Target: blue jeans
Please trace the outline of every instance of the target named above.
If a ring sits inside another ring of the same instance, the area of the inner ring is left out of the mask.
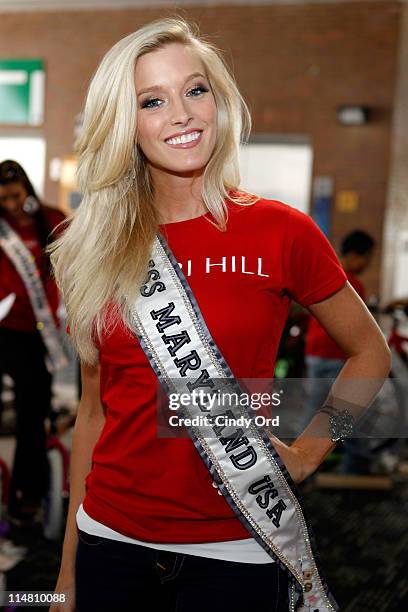
[[[287,612],[289,608],[287,576],[277,563],[257,564],[227,561],[164,551],[96,536],[78,530],[78,544],[76,560],[76,612],[103,612],[119,610],[136,612],[148,610],[157,610],[161,612],[224,612],[228,610],[243,612],[250,610],[267,610],[271,612]]]

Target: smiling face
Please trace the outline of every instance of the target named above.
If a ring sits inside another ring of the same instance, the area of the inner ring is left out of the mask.
[[[136,62],[135,81],[137,100],[137,140],[146,158],[153,176],[159,171],[181,175],[192,176],[199,174],[204,169],[212,154],[216,140],[217,107],[202,62],[190,47],[179,43],[172,43],[140,57]]]

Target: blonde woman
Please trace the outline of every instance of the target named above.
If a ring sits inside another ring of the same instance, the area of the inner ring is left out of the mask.
[[[255,443],[264,444],[265,456],[275,456],[274,473],[250,483],[251,506],[247,512],[239,500],[240,479],[229,487],[230,461],[224,472],[201,438],[160,437],[157,433],[156,410],[158,387],[166,384],[165,369],[178,366],[177,382],[198,374],[199,352],[234,384],[234,377],[272,378],[277,347],[292,298],[307,306],[350,356],[339,377],[384,377],[389,367],[389,354],[380,331],[349,284],[332,248],[311,219],[290,206],[239,191],[238,146],[250,134],[249,112],[217,48],[199,36],[194,27],[177,17],[151,22],[117,43],[103,59],[89,87],[83,131],[78,143],[80,183],[84,198],[62,238],[52,248],[52,260],[67,310],[70,332],[81,359],[83,390],[73,437],[70,504],[56,594],[62,595],[51,610],[140,610],[148,608],[177,612],[261,609],[289,610],[313,597],[323,602],[320,611],[337,609],[316,570],[307,537],[305,552],[311,571],[287,561],[291,551],[278,541],[281,530],[294,539],[298,523],[291,523],[287,504],[298,505],[289,489],[313,472],[335,444],[331,433],[316,439],[303,433],[290,447],[273,438],[274,447],[259,437],[251,446],[245,437],[226,446],[245,444],[244,453],[229,456],[243,473],[248,467],[239,461],[255,454]],[[176,287],[176,300],[161,308],[152,303],[144,320],[140,300],[160,300],[171,283]],[[269,513],[272,537],[244,517],[261,511],[262,504]],[[165,342],[162,372],[154,358]],[[154,320],[152,335],[138,332]],[[185,307],[181,317],[173,309]],[[223,439],[214,452],[222,452]]]

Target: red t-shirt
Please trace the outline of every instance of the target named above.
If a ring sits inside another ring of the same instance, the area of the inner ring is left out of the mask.
[[[235,376],[250,378],[272,378],[277,349],[292,297],[306,306],[330,296],[345,284],[346,277],[332,247],[313,221],[307,215],[283,203],[263,199],[251,206],[243,207],[228,201],[229,218],[226,232],[221,232],[207,221],[210,214],[189,220],[167,224],[161,228],[191,287],[211,334]],[[189,438],[157,438],[156,404],[157,378],[137,340],[121,324],[98,345],[101,369],[101,400],[106,412],[106,420],[100,437],[94,449],[92,469],[86,479],[85,511],[94,519],[127,536],[150,542],[191,543],[243,539],[251,537],[224,499],[218,495],[208,471]]]
[[[0,323],[1,327],[22,331],[31,332],[36,330],[36,321],[27,291],[21,278],[13,264],[0,247],[0,300],[4,298],[11,293],[15,293],[16,297],[10,312]],[[41,278],[57,327],[60,323],[56,313],[59,305],[59,292],[55,282],[47,273],[45,257],[42,253],[40,244],[35,225],[20,225],[9,215],[5,211],[1,213],[13,229],[20,237],[26,246],[35,258],[35,263],[40,271]],[[48,223],[51,232],[59,223],[65,219],[65,215],[60,210],[46,206],[44,209]]]
[[[311,315],[306,336],[305,347],[305,354],[308,355],[321,357],[327,359],[335,359],[346,360],[347,356],[319,323],[316,318]],[[347,272],[347,277],[350,283],[361,298],[365,301],[365,292],[364,287],[354,274]]]

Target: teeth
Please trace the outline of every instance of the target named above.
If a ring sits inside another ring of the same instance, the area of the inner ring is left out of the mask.
[[[184,144],[198,139],[200,135],[200,132],[194,132],[189,134],[174,138],[167,139],[165,142],[169,144]]]

